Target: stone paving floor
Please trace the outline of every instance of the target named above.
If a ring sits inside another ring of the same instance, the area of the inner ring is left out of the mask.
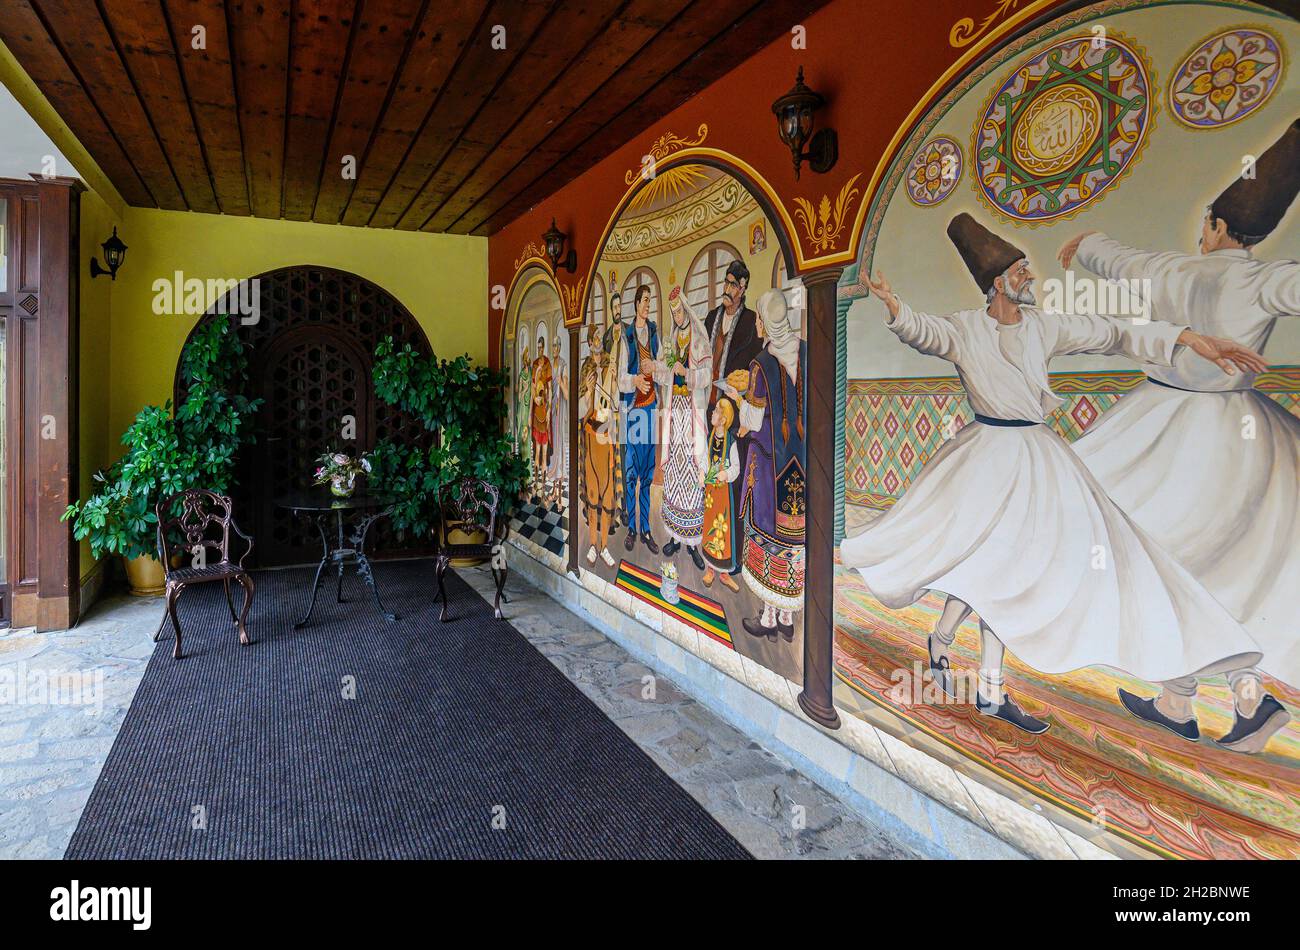
[[[506,614],[513,625],[754,855],[763,858],[917,858],[910,848],[873,826],[781,758],[757,744],[630,655],[584,621],[515,575],[510,576]],[[0,631],[0,858],[58,858],[63,854],[153,650],[152,638],[162,613],[161,601],[115,596],[102,599],[75,630],[54,632]],[[459,572],[475,590],[490,597],[492,580],[485,568]],[[59,703],[34,694],[32,684],[62,676]]]
[[[32,630],[0,630],[0,858],[61,858],[134,695],[154,646],[152,638],[162,614],[162,601],[118,595],[100,599],[80,625],[71,630],[37,633]]]

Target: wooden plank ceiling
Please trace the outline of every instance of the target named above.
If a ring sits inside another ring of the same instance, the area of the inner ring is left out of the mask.
[[[438,232],[490,234],[543,199],[795,24],[824,0],[283,0],[5,0],[0,9],[0,37],[130,205]],[[497,26],[505,26],[505,51],[491,44]],[[343,175],[343,156],[355,156],[355,178]]]

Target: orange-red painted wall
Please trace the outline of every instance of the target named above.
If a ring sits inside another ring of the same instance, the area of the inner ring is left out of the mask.
[[[578,253],[577,272],[560,272],[557,282],[571,295],[576,289],[574,318],[581,314],[588,273],[623,199],[632,187],[626,178],[639,172],[642,158],[665,132],[695,141],[703,124],[708,128],[700,147],[727,153],[745,162],[768,187],[780,221],[797,247],[802,272],[852,261],[876,175],[896,139],[957,70],[1063,3],[1058,0],[1030,0],[992,20],[981,33],[981,25],[1000,6],[992,0],[926,0],[909,4],[890,0],[835,0],[805,20],[806,49],[793,49],[789,38],[781,38],[740,62],[735,69],[666,116],[648,119],[647,129],[545,201],[492,235],[489,241],[489,353],[494,365],[499,359],[505,294],[492,295],[493,287],[508,287],[531,246],[537,248],[553,217]],[[817,127],[834,127],[839,134],[840,161],[828,174],[818,175],[806,167],[796,182],[789,151],[778,139],[771,102],[790,89],[801,64],[808,85],[826,97],[828,103],[817,113]],[[812,232],[798,214],[798,198],[811,202],[815,220],[824,197],[831,207],[830,226],[821,236]],[[838,221],[832,213],[842,194],[844,210]]]

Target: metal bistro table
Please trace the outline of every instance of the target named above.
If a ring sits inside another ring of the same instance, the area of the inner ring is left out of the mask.
[[[277,506],[312,518],[321,536],[323,553],[314,578],[310,602],[305,615],[293,625],[295,629],[305,626],[311,618],[324,571],[331,562],[337,565],[337,581],[336,598],[339,603],[346,603],[342,595],[342,584],[345,564],[351,561],[369,586],[380,613],[391,622],[401,618],[386,609],[381,600],[370,562],[365,553],[365,542],[370,526],[391,510],[391,499],[384,496],[359,493],[347,498],[334,497],[326,489],[291,492],[274,500]],[[354,512],[357,516],[345,538],[345,519]],[[333,547],[327,525],[332,514],[335,521]]]

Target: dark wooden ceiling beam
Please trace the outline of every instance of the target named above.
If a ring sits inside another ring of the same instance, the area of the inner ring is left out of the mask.
[[[533,44],[535,36],[558,8],[557,0],[495,0],[467,46],[433,108],[411,145],[398,170],[366,223],[373,227],[393,227],[415,197],[425,188],[444,157],[454,148],[468,126],[507,75],[512,75],[512,81],[528,82],[511,71]],[[505,27],[505,50],[493,46],[493,29]]]
[[[590,102],[553,129],[550,136],[485,193],[482,199],[447,228],[467,234],[513,199],[535,196],[526,207],[540,198],[534,184],[561,162],[578,174],[583,171],[567,160],[578,149],[599,141],[606,152],[627,139],[615,143],[605,129],[620,116],[630,113],[639,117],[638,133],[657,115],[629,108],[660,80],[723,31],[752,12],[758,0],[695,0],[684,14],[674,19],[635,55]]]
[[[288,94],[288,72],[290,59],[291,3],[262,4],[253,0],[230,0],[225,4],[234,65],[235,88],[240,118],[246,174],[254,216],[280,218],[282,210],[282,185],[285,133],[285,113]]]
[[[129,74],[97,5],[73,0],[39,0],[34,6],[52,36],[71,59],[87,92],[122,145],[160,208],[186,210],[188,206],[159,138],[134,88]]]
[[[602,97],[605,85],[691,4],[692,0],[633,0],[609,23],[598,40],[589,44],[580,58],[561,74],[555,83],[482,158],[472,170],[441,197],[441,203],[415,225],[429,231],[444,231],[526,158],[533,156],[537,162],[550,155],[554,161],[570,149],[548,146],[553,133],[571,115]]]
[[[828,0],[764,0],[726,22],[711,39],[701,44],[687,59],[661,72],[661,78],[622,98],[626,106],[601,127],[584,135],[577,146],[524,186],[493,188],[486,200],[447,229],[455,233],[491,234],[598,162],[614,144],[622,144],[646,130],[648,122],[656,122],[739,63],[779,37],[788,36],[792,25],[802,22],[807,15],[825,5]],[[688,19],[697,24],[717,21],[709,18],[696,2]],[[742,107],[766,109],[768,104],[749,101]],[[590,121],[585,110],[574,117]],[[602,95],[614,94],[615,82]],[[622,86],[623,72],[616,81]],[[514,194],[503,201],[502,194]]]
[[[320,174],[312,220],[324,223],[339,223],[357,177],[344,177],[344,158],[350,155],[357,164],[361,162],[393,87],[393,79],[401,73],[426,0],[388,0],[381,2],[363,0],[356,21],[351,54]]]
[[[609,45],[606,32],[626,5],[625,0],[567,0],[558,4],[482,104],[453,145],[447,148],[428,180],[412,196],[407,207],[394,223],[397,228],[417,230],[477,167],[504,142],[524,118],[540,114],[540,103],[550,92],[567,90],[569,99],[580,86],[570,85],[570,71],[587,49]]]
[[[79,140],[131,204],[414,230],[489,234],[558,189],[827,2],[816,0],[490,0],[452,3],[422,0],[9,0],[0,34]],[[506,49],[493,46],[495,27],[506,29]],[[355,159],[356,178],[345,176],[347,156]]]
[[[29,3],[14,1],[0,18],[0,37],[75,136],[128,204],[147,207],[155,206],[156,202],[103,115]],[[32,156],[32,172],[42,171],[42,156]],[[56,169],[57,174],[68,174],[68,169]]]
[[[358,168],[358,176],[341,219],[344,224],[366,225],[438,99],[439,93],[485,13],[486,4],[482,2],[460,2],[445,6],[436,0],[428,5],[383,114],[375,117],[376,128]]]
[[[245,216],[251,212],[228,37],[226,15],[222,0],[163,0],[164,12],[192,112],[199,141],[207,158],[217,199],[224,213]],[[202,27],[202,48],[195,48],[195,27]]]
[[[127,70],[179,184],[187,206],[192,210],[211,213],[220,211],[206,157],[196,130],[187,94],[159,0],[100,0],[110,34],[116,39]]]
[[[310,220],[314,209],[331,129],[334,122],[352,42],[359,0],[296,0],[293,38],[293,59],[286,133],[284,168],[284,217],[294,220]]]

